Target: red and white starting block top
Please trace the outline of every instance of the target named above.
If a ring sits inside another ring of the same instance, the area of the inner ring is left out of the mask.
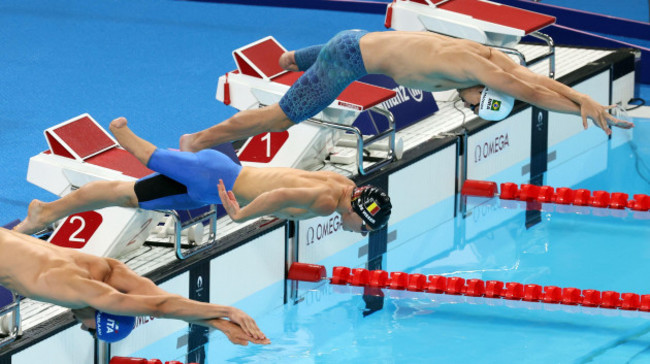
[[[45,130],[44,133],[49,149],[31,158],[27,177],[28,181],[59,196],[69,193],[71,188],[76,188],[92,180],[134,180],[153,173],[139,162],[135,157],[120,147],[118,143],[88,114],[83,114]]]
[[[521,37],[538,31],[545,27],[555,23],[554,17],[485,0],[395,0],[387,7],[385,26],[398,30],[421,31],[430,31],[460,38],[469,39],[484,44],[503,47],[511,47],[518,43]]]
[[[264,38],[235,50],[233,54],[237,69],[220,77],[216,95],[217,99],[239,110],[244,110],[277,103],[303,72],[289,72],[280,67],[279,58],[287,50],[271,36]],[[267,133],[250,138],[240,151],[239,156],[241,162],[246,165],[261,166],[304,168],[315,160],[322,160],[328,155],[326,143],[336,142],[342,131],[302,122],[286,131],[278,133]],[[311,119],[348,126],[352,124],[361,112],[369,110],[396,95],[395,91],[361,82],[355,81],[344,90],[333,103]]]
[[[100,180],[121,180],[132,181],[153,173],[139,162],[133,155],[121,148],[115,140],[89,114],[83,114],[47,129],[44,133],[49,149],[30,158],[27,180],[32,183],[61,197],[91,181]],[[48,241],[54,244],[77,249],[95,255],[117,257],[142,245],[151,230],[163,216],[158,212],[117,207],[110,207],[99,210],[83,212],[66,217],[58,226]]]

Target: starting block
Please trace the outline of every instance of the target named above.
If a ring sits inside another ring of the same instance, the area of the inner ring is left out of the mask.
[[[83,114],[45,130],[44,134],[48,143],[49,149],[31,158],[26,180],[61,197],[92,181],[103,180],[134,181],[153,173],[128,152],[120,147],[116,141],[89,114]],[[116,258],[142,246],[151,231],[165,216],[163,212],[119,207],[109,207],[94,211],[87,211],[71,215],[58,222],[48,241],[59,246],[78,249],[89,254]],[[190,227],[190,223],[179,218],[178,224],[173,226],[180,231]],[[216,215],[216,210],[211,206],[209,214]],[[180,251],[180,238],[174,241]],[[180,254],[178,258],[188,257]],[[178,212],[164,212],[174,214]]]
[[[158,225],[152,231],[157,237],[162,238],[168,237],[175,250],[176,255],[178,259],[185,259],[190,256],[194,255],[212,246],[216,241],[216,232],[218,215],[214,205],[207,205],[201,208],[190,210],[173,210],[165,212],[164,223]],[[209,230],[207,243],[202,242],[205,236],[205,229],[204,222],[206,223]],[[186,236],[188,250],[183,251],[182,236]]]
[[[522,65],[530,65],[549,58],[549,78],[555,78],[555,48],[553,40],[547,35],[538,31],[556,22],[554,17],[485,0],[394,0],[387,7],[385,22],[386,28],[392,28],[397,30],[420,31],[429,31],[460,38],[469,39],[489,46],[518,57]],[[523,54],[513,47],[526,35],[540,39],[547,43],[549,49],[545,54],[527,63]]]
[[[357,160],[359,172],[364,175],[382,167],[396,158],[395,147],[395,129],[393,116],[390,112],[378,107],[381,103],[395,96],[395,91],[356,81],[346,88],[332,104],[310,119],[282,132],[261,134],[248,139],[239,152],[240,161],[246,165],[259,166],[306,168],[312,163],[323,161],[328,153],[328,149],[346,132],[354,135],[357,140]],[[233,51],[233,56],[238,69],[227,73],[219,78],[216,99],[241,110],[249,109],[277,103],[303,72],[288,72],[279,66],[279,58],[287,50],[273,38],[269,36]],[[376,112],[388,118],[390,126],[384,131],[366,139],[357,128],[352,126],[355,119],[364,111]],[[387,157],[365,170],[363,164],[363,147],[368,145],[387,138]]]
[[[12,342],[22,334],[20,312],[19,298],[12,292],[1,286],[0,287],[0,347],[1,347]]]

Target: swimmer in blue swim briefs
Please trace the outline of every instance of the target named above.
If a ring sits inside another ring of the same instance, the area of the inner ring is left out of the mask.
[[[237,140],[269,131],[281,131],[313,116],[330,105],[349,84],[367,74],[384,74],[394,79],[397,83],[407,87],[431,92],[457,89],[465,105],[483,119],[496,121],[507,117],[517,99],[547,110],[581,116],[584,128],[588,126],[588,118],[610,135],[610,125],[628,129],[634,124],[614,118],[607,111],[610,107],[602,106],[590,97],[548,77],[536,74],[515,62],[502,52],[469,40],[459,39],[428,32],[391,31],[370,33],[359,30],[347,30],[337,34],[324,44],[284,53],[279,60],[281,67],[291,71],[305,71],[278,103],[257,109],[244,110],[217,125],[196,133],[183,135],[180,140],[180,150],[197,151],[229,141]]]
[[[75,318],[82,323],[82,327],[94,333],[95,338],[108,342],[114,342],[125,338],[134,327],[134,315],[183,320],[190,323],[221,330],[233,344],[246,345],[250,342],[260,344],[270,343],[252,318],[240,309],[234,307],[196,301],[167,292],[148,279],[140,276],[123,263],[114,259],[87,254],[77,250],[57,246],[31,236],[0,228],[0,278],[0,285],[18,295],[72,309]],[[111,325],[107,321],[119,322],[120,330],[104,330]]]
[[[161,210],[197,208],[209,204],[222,204],[233,221],[242,221],[267,215],[293,220],[303,219],[340,213],[343,230],[364,233],[383,228],[387,223],[391,213],[390,197],[380,188],[368,185],[359,187],[350,179],[334,172],[326,171],[307,171],[290,168],[260,168],[240,166],[218,151],[209,149],[194,153],[160,149],[135,134],[129,129],[125,118],[117,118],[111,122],[110,129],[120,144],[146,166],[157,173],[136,181],[93,181],[57,200],[47,203],[37,200],[30,202],[27,217],[14,228],[19,232],[30,234],[40,231],[57,220],[75,213],[112,206],[117,206]]]

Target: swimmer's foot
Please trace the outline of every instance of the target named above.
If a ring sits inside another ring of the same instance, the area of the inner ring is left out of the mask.
[[[127,125],[127,121],[124,117],[120,117],[115,119],[110,123],[109,128],[113,133],[118,129],[120,129],[125,126]]]
[[[194,149],[193,145],[194,137],[195,134],[185,134],[180,137],[179,143],[179,147],[181,151],[196,152]]]
[[[290,71],[295,71],[293,72],[299,71],[298,65],[296,64],[295,59],[295,51],[289,51],[282,54],[279,60],[279,65],[284,69]]]
[[[153,144],[137,136],[127,125],[127,121],[123,116],[115,119],[110,123],[109,128],[121,146],[136,157],[140,162],[146,166],[151,156],[156,148]]]
[[[13,228],[13,230],[21,233],[30,235],[36,233],[45,229],[49,223],[49,222],[42,220],[43,211],[45,203],[39,200],[34,199],[29,205],[28,210],[28,214],[26,218]]]

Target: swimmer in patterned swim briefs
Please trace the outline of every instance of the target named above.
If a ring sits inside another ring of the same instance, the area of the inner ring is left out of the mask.
[[[358,30],[339,32],[325,44],[288,52],[282,55],[279,62],[284,69],[292,71],[305,71],[278,103],[257,109],[245,110],[214,126],[196,133],[183,135],[180,140],[180,150],[196,151],[226,142],[236,140],[266,132],[281,131],[313,116],[328,106],[352,82],[367,74],[383,74],[392,78],[399,84],[412,88],[431,92],[457,89],[466,106],[485,120],[500,120],[507,117],[517,99],[547,110],[581,116],[585,129],[589,118],[609,135],[611,125],[629,129],[633,124],[612,117],[608,112],[609,107],[600,105],[589,96],[547,77],[539,75],[516,63],[502,52],[469,40],[458,39],[428,32],[391,31],[370,33]]]
[[[380,188],[368,185],[359,187],[351,180],[337,173],[328,171],[317,171],[313,172],[290,168],[260,168],[240,166],[218,151],[209,149],[194,153],[160,149],[136,135],[129,129],[125,118],[117,118],[111,122],[110,129],[120,144],[141,162],[157,173],[134,182],[124,181],[97,181],[91,182],[55,201],[47,203],[35,199],[29,205],[27,218],[15,227],[17,231],[28,234],[38,232],[59,219],[75,213],[112,206],[135,207],[164,210],[197,208],[209,204],[222,204],[233,221],[243,221],[269,214],[284,219],[297,220],[340,213],[343,230],[364,233],[384,227],[387,223],[391,213],[390,197]]]
[[[0,281],[0,285],[17,294],[36,300],[50,303],[72,309],[75,318],[83,324],[82,328],[94,332],[98,339],[108,342],[120,341],[130,333],[135,323],[134,316],[147,316],[183,320],[190,323],[221,330],[233,344],[246,345],[250,342],[261,344],[271,343],[251,317],[239,309],[233,307],[195,301],[165,291],[150,280],[140,276],[123,263],[117,260],[83,253],[74,249],[62,248],[31,236],[0,228]],[[120,332],[106,330],[108,320],[119,322]]]

